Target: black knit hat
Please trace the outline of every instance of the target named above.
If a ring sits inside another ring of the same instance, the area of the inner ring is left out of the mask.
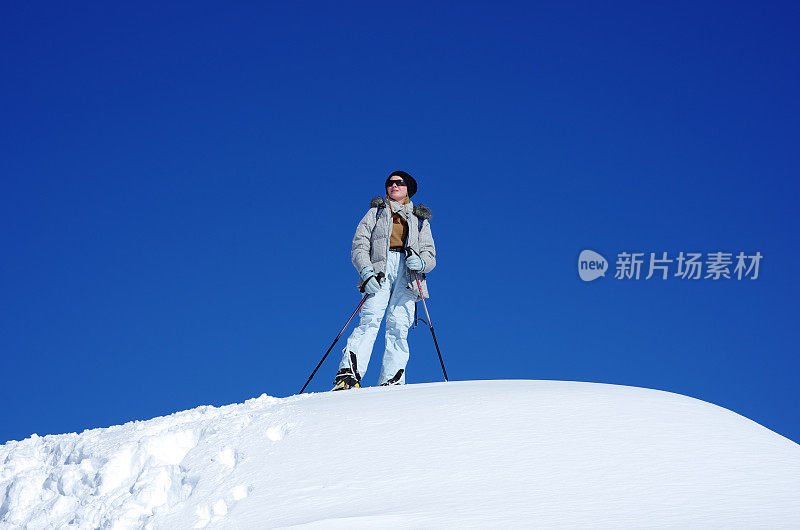
[[[414,178],[407,173],[403,171],[393,171],[386,180],[385,187],[389,187],[389,180],[394,176],[400,176],[405,182],[407,187],[408,197],[412,197],[417,191],[417,183]]]

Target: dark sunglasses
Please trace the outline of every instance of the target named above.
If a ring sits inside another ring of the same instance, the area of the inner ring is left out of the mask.
[[[386,187],[388,188],[395,184],[399,186],[400,187],[406,187],[406,185],[405,181],[401,180],[388,180],[386,183]]]

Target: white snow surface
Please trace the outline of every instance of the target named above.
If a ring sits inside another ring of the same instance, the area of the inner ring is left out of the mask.
[[[742,416],[709,403],[667,392],[604,384],[545,381],[471,381],[374,388],[283,398],[262,397],[220,408],[207,406],[151,420],[69,434],[30,438],[0,445],[0,528],[342,528],[519,527],[598,528],[641,527],[800,528],[800,446]]]

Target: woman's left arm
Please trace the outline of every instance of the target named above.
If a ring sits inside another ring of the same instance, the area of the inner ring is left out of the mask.
[[[428,274],[436,265],[436,252],[429,220],[424,220],[421,231],[419,234],[419,255],[424,261],[425,267],[421,272]]]

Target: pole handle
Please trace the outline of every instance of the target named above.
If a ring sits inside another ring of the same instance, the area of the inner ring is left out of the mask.
[[[385,276],[383,270],[376,275],[374,276],[380,285]],[[365,287],[366,283],[373,277],[370,277],[367,281],[363,282],[361,288],[360,287],[360,292],[364,293],[365,291]]]

